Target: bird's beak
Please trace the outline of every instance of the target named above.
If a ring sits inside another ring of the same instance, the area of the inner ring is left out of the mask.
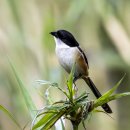
[[[57,32],[50,32],[50,34],[56,37],[58,37],[57,34]]]

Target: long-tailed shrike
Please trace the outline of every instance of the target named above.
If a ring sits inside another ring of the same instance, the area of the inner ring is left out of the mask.
[[[71,33],[65,30],[59,30],[57,31],[49,33],[54,36],[54,38],[56,45],[56,54],[59,61],[59,62],[64,69],[69,73],[70,73],[73,66],[75,64],[74,80],[72,81],[75,83],[77,79],[81,79],[80,78],[84,79],[84,80],[90,88],[94,94],[97,98],[101,97],[101,94],[90,78],[89,75],[88,71],[89,67],[87,58],[85,54],[81,48],[80,48],[79,44]],[[106,103],[102,105],[102,109],[103,108],[105,112],[110,113],[112,113],[112,111],[108,104]]]

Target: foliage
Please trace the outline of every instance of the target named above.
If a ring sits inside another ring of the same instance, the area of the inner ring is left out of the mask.
[[[8,117],[10,117],[11,120],[17,125],[20,130],[22,130],[22,129],[20,125],[15,118],[6,108],[1,105],[0,106],[0,110],[4,112]]]
[[[77,98],[77,93],[75,89],[77,87],[73,85],[73,78],[74,66],[73,68],[66,83],[68,91],[66,91],[60,88],[57,83],[51,83],[47,81],[41,80],[36,81],[41,84],[47,84],[50,86],[47,90],[45,94],[48,92],[49,94],[49,90],[52,86],[53,87],[59,90],[66,96],[66,100],[61,100],[57,102],[51,103],[46,106],[42,109],[38,111],[38,112],[34,119],[33,117],[32,128],[30,129],[34,130],[38,128],[40,128],[40,130],[47,130],[51,128],[59,119],[62,120],[62,118],[60,117],[64,116],[64,118],[70,120],[73,126],[73,128],[74,130],[78,130],[78,126],[82,121],[85,129],[85,127],[84,122],[87,118],[98,106],[102,106],[105,103],[107,103],[111,101],[111,100],[115,100],[122,97],[130,95],[130,92],[123,93],[119,94],[113,94],[114,91],[118,88],[125,76],[125,74],[123,77],[114,87],[104,94],[99,98],[94,101],[92,101],[88,100],[88,94],[85,92],[80,95]],[[32,101],[29,94],[25,88],[22,82],[17,73],[15,68],[11,62],[9,61],[10,64],[15,76],[17,81],[19,85],[27,106],[30,112],[30,115],[34,114],[32,110],[36,107],[35,106]],[[0,110],[1,110],[12,119],[12,120],[21,130],[21,127],[17,121],[11,113],[5,108],[1,105],[0,106]],[[47,100],[50,101],[50,96],[51,95],[47,94]],[[64,125],[62,122],[63,127],[64,129]],[[37,120],[38,118],[38,122]]]
[[[95,109],[99,106],[101,106],[105,103],[107,103],[113,100],[115,100],[122,97],[130,95],[130,92],[118,94],[113,94],[113,92],[117,89],[124,78],[124,75],[123,77],[114,87],[100,97],[100,98],[93,101],[88,100],[88,94],[85,92],[83,93],[79,96],[75,98],[75,87],[73,85],[73,71],[72,71],[69,76],[67,83],[68,92],[67,92],[59,87],[58,86],[57,84],[48,82],[46,81],[40,81],[41,84],[47,84],[52,87],[54,87],[60,90],[66,96],[66,100],[61,100],[57,102],[55,102],[45,107],[43,108],[45,109],[40,110],[36,116],[32,124],[32,130],[39,128],[42,130],[47,130],[51,128],[63,115],[65,117],[63,118],[70,120],[73,126],[73,129],[76,130],[78,129],[78,126],[82,121],[84,125],[84,122],[90,114],[94,111],[96,111]],[[47,97],[48,99],[51,97]],[[38,121],[35,120],[38,119]],[[98,111],[100,110],[96,110]],[[84,127],[85,129],[85,126]]]
[[[16,71],[16,69],[13,64],[12,64],[10,60],[9,61],[10,65],[14,74],[19,86],[22,93],[24,99],[27,107],[29,111],[32,118],[34,118],[35,112],[32,110],[36,110],[36,107],[33,101],[32,100],[30,95],[26,89],[26,88],[22,81],[19,77]]]

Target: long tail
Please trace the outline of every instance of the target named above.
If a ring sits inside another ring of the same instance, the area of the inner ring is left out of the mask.
[[[90,78],[91,77],[85,77],[83,78],[84,80],[90,88],[96,97],[97,98],[101,97],[102,96],[98,89],[97,89],[95,85]],[[102,109],[103,108],[105,112],[110,113],[112,113],[112,111],[110,107],[107,103],[106,103],[102,105]]]

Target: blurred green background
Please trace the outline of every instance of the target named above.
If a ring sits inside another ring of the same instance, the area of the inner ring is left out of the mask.
[[[72,32],[77,39],[84,51],[85,51],[88,58],[90,69],[89,68],[90,75],[93,80],[101,92],[104,93],[109,89],[126,73],[125,79],[118,90],[120,92],[130,91],[130,18],[130,0],[0,0],[0,104],[6,107],[15,117],[20,124],[24,127],[29,122],[27,129],[28,130],[30,127],[31,118],[26,106],[22,95],[10,66],[7,59],[8,56],[16,67],[19,75],[24,83],[38,109],[39,109],[47,103],[44,99],[44,92],[46,87],[39,87],[35,84],[35,80],[42,79],[59,83],[60,87],[65,87],[65,77],[67,76],[64,70],[60,67],[55,54],[55,44],[53,39],[49,32],[60,29],[64,29]],[[87,130],[123,130],[130,130],[130,97],[125,97],[125,98],[109,103],[113,110],[112,118],[101,113],[94,114],[87,125]],[[16,130],[18,129],[12,121],[0,111],[0,130]],[[87,89],[91,94],[91,92],[83,81],[76,82],[80,93]],[[63,98],[61,94],[55,90],[51,90],[51,95],[54,99],[54,102]],[[67,130],[71,130],[71,124],[67,121],[66,127]],[[90,94],[91,99],[95,98]],[[83,129],[81,125],[79,129]]]

